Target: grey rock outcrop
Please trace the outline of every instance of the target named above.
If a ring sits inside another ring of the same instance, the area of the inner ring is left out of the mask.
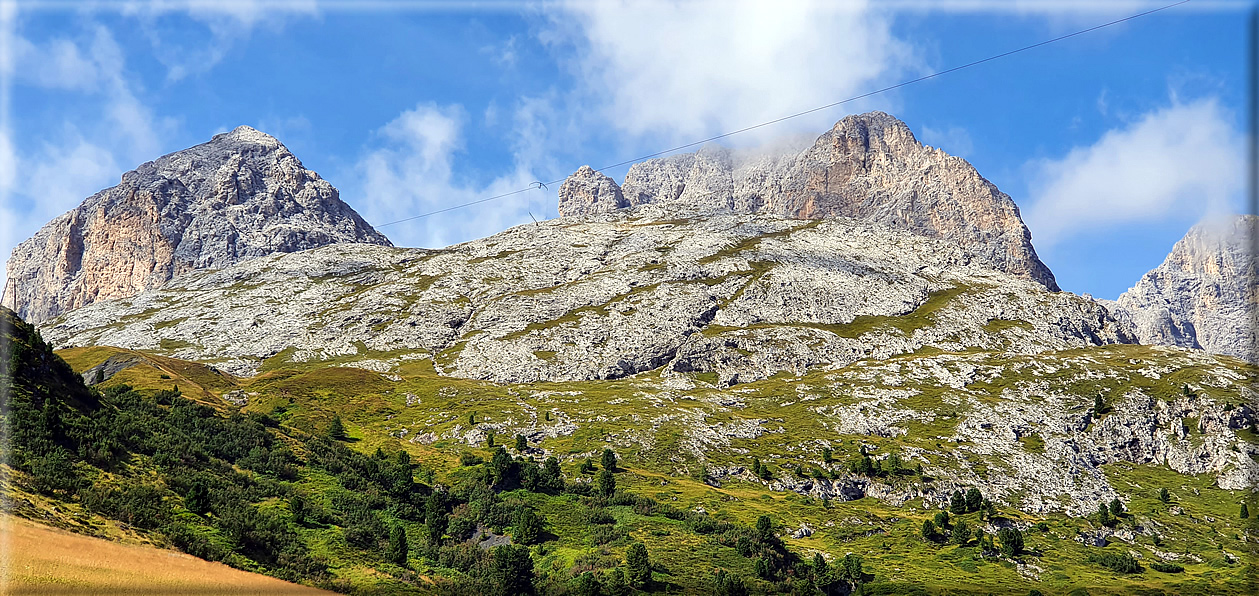
[[[193,270],[222,268],[247,259],[277,253],[289,253],[337,243],[391,244],[339,198],[337,190],[303,164],[275,138],[244,125],[203,144],[161,157],[123,175],[119,185],[97,192],[76,208],[56,218],[15,248],[7,264],[8,281],[2,301],[28,320],[36,323],[99,301],[126,297],[157,287],[176,276]]]
[[[807,149],[797,153],[750,153],[709,146],[695,153],[648,160],[631,167],[620,190],[628,206],[655,204],[681,206],[697,213],[763,213],[802,219],[841,217],[863,219],[960,244],[1001,271],[1037,281],[1052,291],[1059,289],[1052,273],[1038,258],[1016,204],[964,160],[919,143],[905,123],[885,113],[873,112],[845,117]],[[610,203],[601,203],[598,209],[582,210],[570,205],[560,211],[562,215],[604,212]],[[569,180],[589,180],[591,172],[580,171]]]
[[[1259,275],[1252,243],[1259,221],[1255,215],[1239,215],[1224,221],[1205,222],[1195,226],[1177,243],[1161,265],[1145,274],[1134,286],[1109,305],[1123,321],[1131,325],[1142,344],[1188,347],[1258,361],[1256,318],[1259,313]]]
[[[558,210],[561,216],[583,213],[603,213],[628,206],[621,190],[612,179],[594,170],[588,166],[583,166],[560,186]]]
[[[250,260],[222,270],[193,272],[135,297],[95,304],[66,314],[41,326],[53,345],[111,345],[157,351],[181,358],[213,361],[228,372],[251,375],[266,357],[302,361],[331,359],[386,373],[408,360],[432,360],[439,374],[507,383],[620,378],[659,368],[668,375],[711,374],[723,385],[753,381],[783,371],[799,374],[813,367],[838,368],[863,358],[885,358],[930,347],[950,351],[978,349],[1027,353],[1131,341],[1101,304],[1067,293],[1051,292],[1035,281],[995,270],[986,258],[952,242],[917,235],[882,224],[839,216],[812,222],[757,213],[689,217],[685,210],[649,204],[626,210],[519,226],[486,238],[440,250],[399,249],[366,245],[338,246]]]

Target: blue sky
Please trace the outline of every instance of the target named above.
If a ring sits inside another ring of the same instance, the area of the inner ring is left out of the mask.
[[[206,140],[243,123],[277,136],[374,225],[562,177],[584,164],[608,164],[812,107],[1168,3],[1132,1],[672,3],[450,3],[186,2],[75,4],[1,2],[0,103],[0,248],[5,254],[39,227],[143,162]],[[845,115],[877,108],[899,116],[922,141],[966,158],[1020,205],[1038,251],[1066,290],[1113,299],[1164,258],[1173,243],[1203,217],[1244,210],[1245,42],[1247,4],[1196,0],[1182,7],[730,139],[735,146],[807,142]],[[380,229],[399,245],[431,247],[466,241],[557,212],[554,188]],[[621,179],[624,167],[606,173]]]

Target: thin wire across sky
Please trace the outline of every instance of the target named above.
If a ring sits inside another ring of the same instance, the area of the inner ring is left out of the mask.
[[[657,157],[783,122],[792,119],[837,107],[841,105],[925,81],[1082,35],[1173,8],[1187,3],[1192,0],[1180,1],[1029,45],[935,72],[841,100],[710,137],[594,169],[599,172]],[[538,189],[562,183],[565,178],[546,182],[536,182],[524,188],[377,225],[379,228],[424,218],[471,206],[493,201]]]

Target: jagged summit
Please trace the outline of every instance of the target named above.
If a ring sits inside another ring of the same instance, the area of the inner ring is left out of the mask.
[[[1259,270],[1253,250],[1252,240],[1259,226],[1259,216],[1239,215],[1224,221],[1208,221],[1196,225],[1177,243],[1160,266],[1148,272],[1130,289],[1111,304],[1119,316],[1131,324],[1141,343],[1196,348],[1259,362],[1255,324],[1259,299]]]
[[[196,269],[221,268],[249,258],[346,242],[391,244],[339,198],[336,188],[306,167],[276,138],[244,125],[202,144],[160,157],[122,175],[120,184],[92,195],[79,206],[57,218],[15,248],[7,264],[8,280],[2,302],[31,322],[41,322],[67,311],[99,301],[125,297],[159,286],[175,276]]]
[[[561,216],[584,215],[650,203],[682,206],[698,214],[725,213],[764,213],[803,219],[846,217],[877,222],[924,236],[943,238],[959,244],[998,270],[1033,279],[1053,291],[1059,289],[1051,271],[1038,259],[1016,204],[964,160],[920,143],[906,124],[883,111],[846,116],[808,148],[798,153],[747,155],[716,146],[704,146],[700,151],[644,161],[631,167],[621,185],[586,166],[570,177],[560,189],[559,208]]]

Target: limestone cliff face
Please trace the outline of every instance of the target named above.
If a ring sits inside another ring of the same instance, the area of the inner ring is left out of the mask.
[[[1038,259],[1016,204],[964,160],[920,144],[904,123],[885,113],[875,112],[845,117],[807,149],[796,154],[762,155],[752,158],[736,155],[724,148],[706,147],[695,153],[650,160],[631,166],[620,190],[628,206],[652,203],[685,206],[699,213],[764,213],[800,219],[821,219],[840,216],[866,220],[957,243],[990,263],[994,269],[1037,281],[1053,291],[1059,289],[1051,271]],[[599,212],[569,208],[560,212],[562,216]],[[570,180],[591,176],[578,172]]]
[[[1196,348],[1259,362],[1255,324],[1259,297],[1259,274],[1251,243],[1259,223],[1259,216],[1245,215],[1235,217],[1226,222],[1211,222],[1196,225],[1177,243],[1161,265],[1147,273],[1112,305],[1119,315],[1131,324],[1141,343]]]
[[[223,269],[190,272],[155,290],[78,309],[43,324],[40,331],[55,346],[107,345],[156,351],[179,358],[208,361],[233,374],[252,375],[265,359],[321,360],[336,355],[343,364],[387,372],[409,360],[432,360],[438,374],[506,383],[620,378],[656,370],[666,376],[712,373],[724,384],[747,383],[785,371],[800,375],[815,367],[840,369],[858,360],[916,353],[924,347],[951,352],[983,350],[1025,354],[1133,341],[1101,304],[1066,292],[1049,292],[1039,282],[1001,272],[956,243],[846,216],[807,221],[767,214],[720,214],[695,218],[687,209],[651,204],[594,215],[543,221],[440,250],[403,249],[364,245],[336,246],[254,259]]]
[[[275,138],[244,125],[228,133],[217,135],[209,142],[159,158],[123,175],[120,184],[94,194],[73,210],[57,218],[15,248],[7,264],[8,281],[2,302],[35,323],[95,302],[131,296],[159,286],[175,276],[197,269],[217,269],[254,257],[348,242],[391,244],[339,198],[336,188],[307,168]]]
[[[620,189],[613,179],[593,170],[588,166],[584,166],[566,180],[560,188],[558,211],[561,216],[573,214],[603,213],[628,206]]]

